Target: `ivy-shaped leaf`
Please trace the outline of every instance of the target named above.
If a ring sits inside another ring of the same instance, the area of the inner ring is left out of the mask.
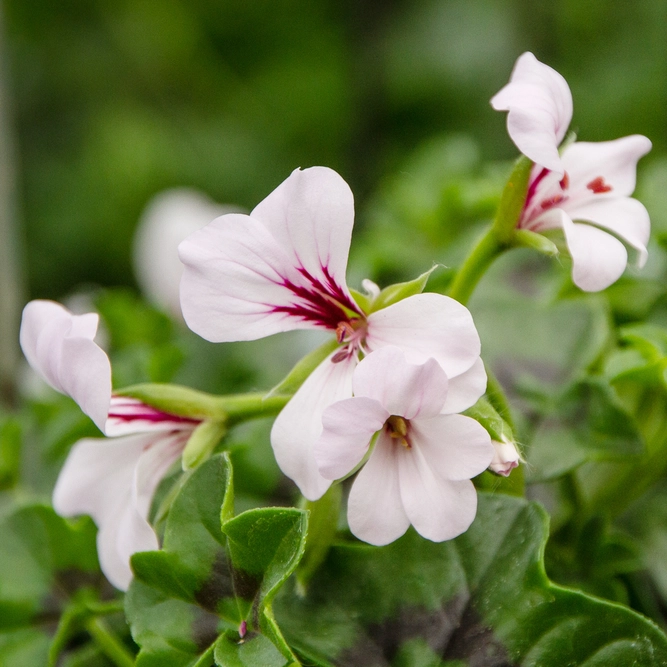
[[[248,602],[243,620],[251,620],[252,626],[271,639],[285,657],[291,661],[297,661],[283,637],[273,616],[271,602],[280,588],[294,571],[304,553],[307,528],[307,513],[301,510],[290,508],[262,508],[248,511],[223,524],[223,530],[228,538],[228,549],[233,564],[235,588],[239,599]]]
[[[131,560],[135,578],[126,597],[126,610],[134,638],[141,648],[136,667],[177,667],[192,666],[211,667],[215,655],[237,649],[236,659],[241,660],[255,652],[280,656],[279,667],[295,661],[272,616],[271,603],[277,591],[296,566],[302,554],[306,527],[306,513],[296,509],[270,508],[251,510],[233,518],[232,472],[228,454],[224,453],[213,457],[192,472],[174,499],[167,519],[162,551],[136,553]]]
[[[333,547],[324,566],[311,581],[305,598],[285,587],[275,602],[276,617],[290,645],[307,663],[324,667],[442,667],[564,667],[626,667],[630,665],[658,667],[667,663],[667,638],[654,624],[629,609],[554,585],[545,575],[542,556],[548,533],[547,515],[538,504],[505,495],[480,494],[477,519],[468,531],[451,542],[431,543],[412,531],[388,547],[376,548],[356,544]]]

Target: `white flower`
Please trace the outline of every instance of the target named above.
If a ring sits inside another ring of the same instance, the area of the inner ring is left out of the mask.
[[[558,150],[572,117],[572,100],[569,88],[561,75],[539,61],[530,53],[525,53],[518,59],[509,83],[490,101],[495,110],[509,110],[507,123],[510,136],[521,152],[536,163],[531,174],[526,202],[517,228],[538,232],[556,229],[562,230],[573,262],[572,276],[575,284],[585,291],[600,291],[616,281],[624,271],[628,260],[627,246],[634,252],[637,265],[641,267],[646,263],[650,223],[648,213],[641,203],[630,197],[635,187],[637,161],[651,149],[651,141],[640,135],[633,135],[613,141],[597,143],[577,142],[565,147],[560,156]]]
[[[389,346],[371,353],[361,361],[354,372],[353,385],[354,396],[329,406],[323,413],[324,430],[315,447],[315,458],[322,474],[329,479],[339,478],[351,472],[364,459],[375,432],[377,438],[370,457],[355,479],[348,499],[348,521],[351,531],[362,540],[377,545],[384,545],[400,537],[411,523],[422,536],[434,541],[451,539],[468,529],[476,513],[477,495],[470,478],[486,470],[492,460],[494,451],[487,431],[476,421],[447,408],[448,398],[458,390],[449,383],[446,374],[433,358],[420,365],[409,363],[400,348]]]
[[[178,319],[182,318],[179,296],[179,286],[183,267],[178,258],[177,245],[190,234],[224,213],[231,212],[231,208],[217,204],[204,194],[193,189],[185,188],[174,188],[158,193],[147,205],[142,214],[134,236],[133,247],[134,268],[138,283],[149,300]]]
[[[132,578],[129,560],[134,552],[159,549],[157,538],[147,519],[155,489],[170,466],[179,457],[198,421],[164,413],[133,399],[111,395],[111,370],[108,356],[93,342],[98,322],[97,314],[73,315],[59,304],[48,301],[31,301],[24,310],[20,338],[23,351],[31,366],[55,389],[72,397],[110,439],[85,438],[74,444],[59,475],[53,495],[54,508],[61,516],[91,515],[99,528],[97,543],[101,568],[108,579],[119,589],[126,590]]]
[[[458,390],[452,393],[451,410],[462,410],[472,405],[485,390],[486,376],[479,356],[480,340],[468,309],[450,298],[436,294],[417,294],[367,316],[357,304],[346,286],[345,275],[354,218],[353,196],[347,184],[335,171],[321,167],[295,171],[248,215],[226,214],[189,237],[178,247],[185,269],[181,285],[181,305],[186,322],[198,335],[215,342],[255,339],[293,329],[325,329],[335,335],[341,346],[314,370],[275,421],[270,440],[282,471],[297,483],[305,497],[315,501],[332,483],[320,474],[313,455],[313,447],[322,431],[321,414],[328,405],[352,395],[351,377],[360,355],[388,345],[400,346],[410,363],[420,363],[434,357]]]

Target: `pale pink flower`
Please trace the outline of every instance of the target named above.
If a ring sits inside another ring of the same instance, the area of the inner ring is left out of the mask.
[[[526,202],[517,227],[540,233],[550,230],[561,230],[573,261],[572,275],[574,283],[585,291],[598,291],[607,287],[622,275],[628,260],[627,248],[631,249],[638,267],[646,263],[650,223],[647,211],[641,203],[630,197],[635,187],[637,161],[651,149],[651,141],[639,134],[611,141],[597,143],[577,142],[567,145],[559,155],[558,146],[564,137],[572,117],[572,100],[570,90],[562,76],[536,59],[531,53],[524,53],[517,61],[509,83],[490,102],[496,110],[508,110],[508,132],[520,151],[536,163],[531,174]]]
[[[470,407],[485,390],[486,376],[479,356],[480,341],[469,311],[458,302],[438,294],[418,294],[366,315],[346,287],[345,274],[354,219],[353,196],[346,182],[335,172],[321,166],[295,171],[248,215],[231,214],[222,216],[181,243],[179,250],[185,269],[181,285],[181,302],[184,318],[192,330],[208,340],[218,342],[255,339],[298,328],[327,330],[335,335],[341,346],[315,369],[276,419],[271,436],[275,456],[283,472],[295,481],[306,498],[316,500],[332,483],[320,474],[312,450],[322,431],[321,414],[328,405],[352,395],[351,377],[360,356],[387,345],[398,345],[411,363],[421,363],[433,357],[459,389],[451,394],[452,411]]]
[[[476,491],[470,479],[485,470],[492,461],[494,452],[488,432],[476,421],[447,408],[448,400],[458,389],[449,383],[446,373],[433,358],[418,364],[410,363],[399,348],[387,346],[366,356],[355,369],[353,380],[353,396],[330,405],[323,413],[323,432],[315,447],[315,458],[322,475],[329,479],[339,479],[352,471],[364,460],[375,433],[377,437],[370,456],[354,481],[348,500],[348,521],[351,531],[362,540],[377,545],[384,545],[400,537],[411,523],[422,536],[434,541],[449,540],[467,530],[475,516],[477,503]]]
[[[24,310],[20,338],[23,351],[31,366],[55,389],[72,397],[110,439],[85,438],[74,444],[60,473],[53,494],[54,509],[62,516],[91,515],[99,528],[97,541],[101,570],[116,587],[126,591],[132,577],[129,561],[134,552],[159,549],[158,540],[147,519],[153,494],[164,474],[181,454],[198,421],[164,413],[134,399],[111,395],[111,367],[107,355],[94,341],[98,320],[97,314],[73,315],[58,303],[47,301],[31,301]]]

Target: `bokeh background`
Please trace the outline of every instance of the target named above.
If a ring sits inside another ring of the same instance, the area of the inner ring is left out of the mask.
[[[327,165],[339,171],[355,191],[360,225],[368,223],[368,201],[389,176],[406,169],[406,162],[435,137],[456,135],[469,140],[458,151],[477,151],[484,160],[509,159],[517,153],[504,132],[505,115],[493,112],[487,101],[507,80],[516,57],[527,49],[566,76],[576,101],[573,126],[582,140],[603,140],[640,132],[652,139],[655,149],[642,168],[667,151],[667,0],[556,0],[58,0],[4,0],[4,84],[14,136],[18,210],[26,297],[59,298],[83,283],[134,286],[129,247],[138,216],[152,195],[166,187],[196,186],[218,201],[251,208],[298,166]]]

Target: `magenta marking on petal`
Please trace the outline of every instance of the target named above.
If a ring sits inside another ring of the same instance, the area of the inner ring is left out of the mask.
[[[119,402],[115,396],[112,406],[108,414],[108,418],[113,419],[117,419],[124,422],[139,421],[137,420],[157,423],[162,422],[172,422],[182,424],[189,424],[194,425],[199,424],[202,420],[175,415],[161,411],[137,401],[130,399],[127,403]],[[135,410],[134,412],[116,412],[114,411],[123,408],[131,408]]]
[[[322,272],[325,278],[324,283],[310,274],[305,268],[301,267],[297,270],[310,284],[309,286],[297,285],[285,278],[283,284],[299,299],[296,303],[286,306],[274,306],[271,311],[284,313],[335,331],[341,322],[350,322],[350,312],[358,314],[359,318],[365,317],[357,305],[336,282],[329,272],[328,267],[322,266]]]
[[[524,210],[526,210],[535,194],[538,187],[541,182],[550,172],[550,170],[543,168],[529,185],[524,206]]]

